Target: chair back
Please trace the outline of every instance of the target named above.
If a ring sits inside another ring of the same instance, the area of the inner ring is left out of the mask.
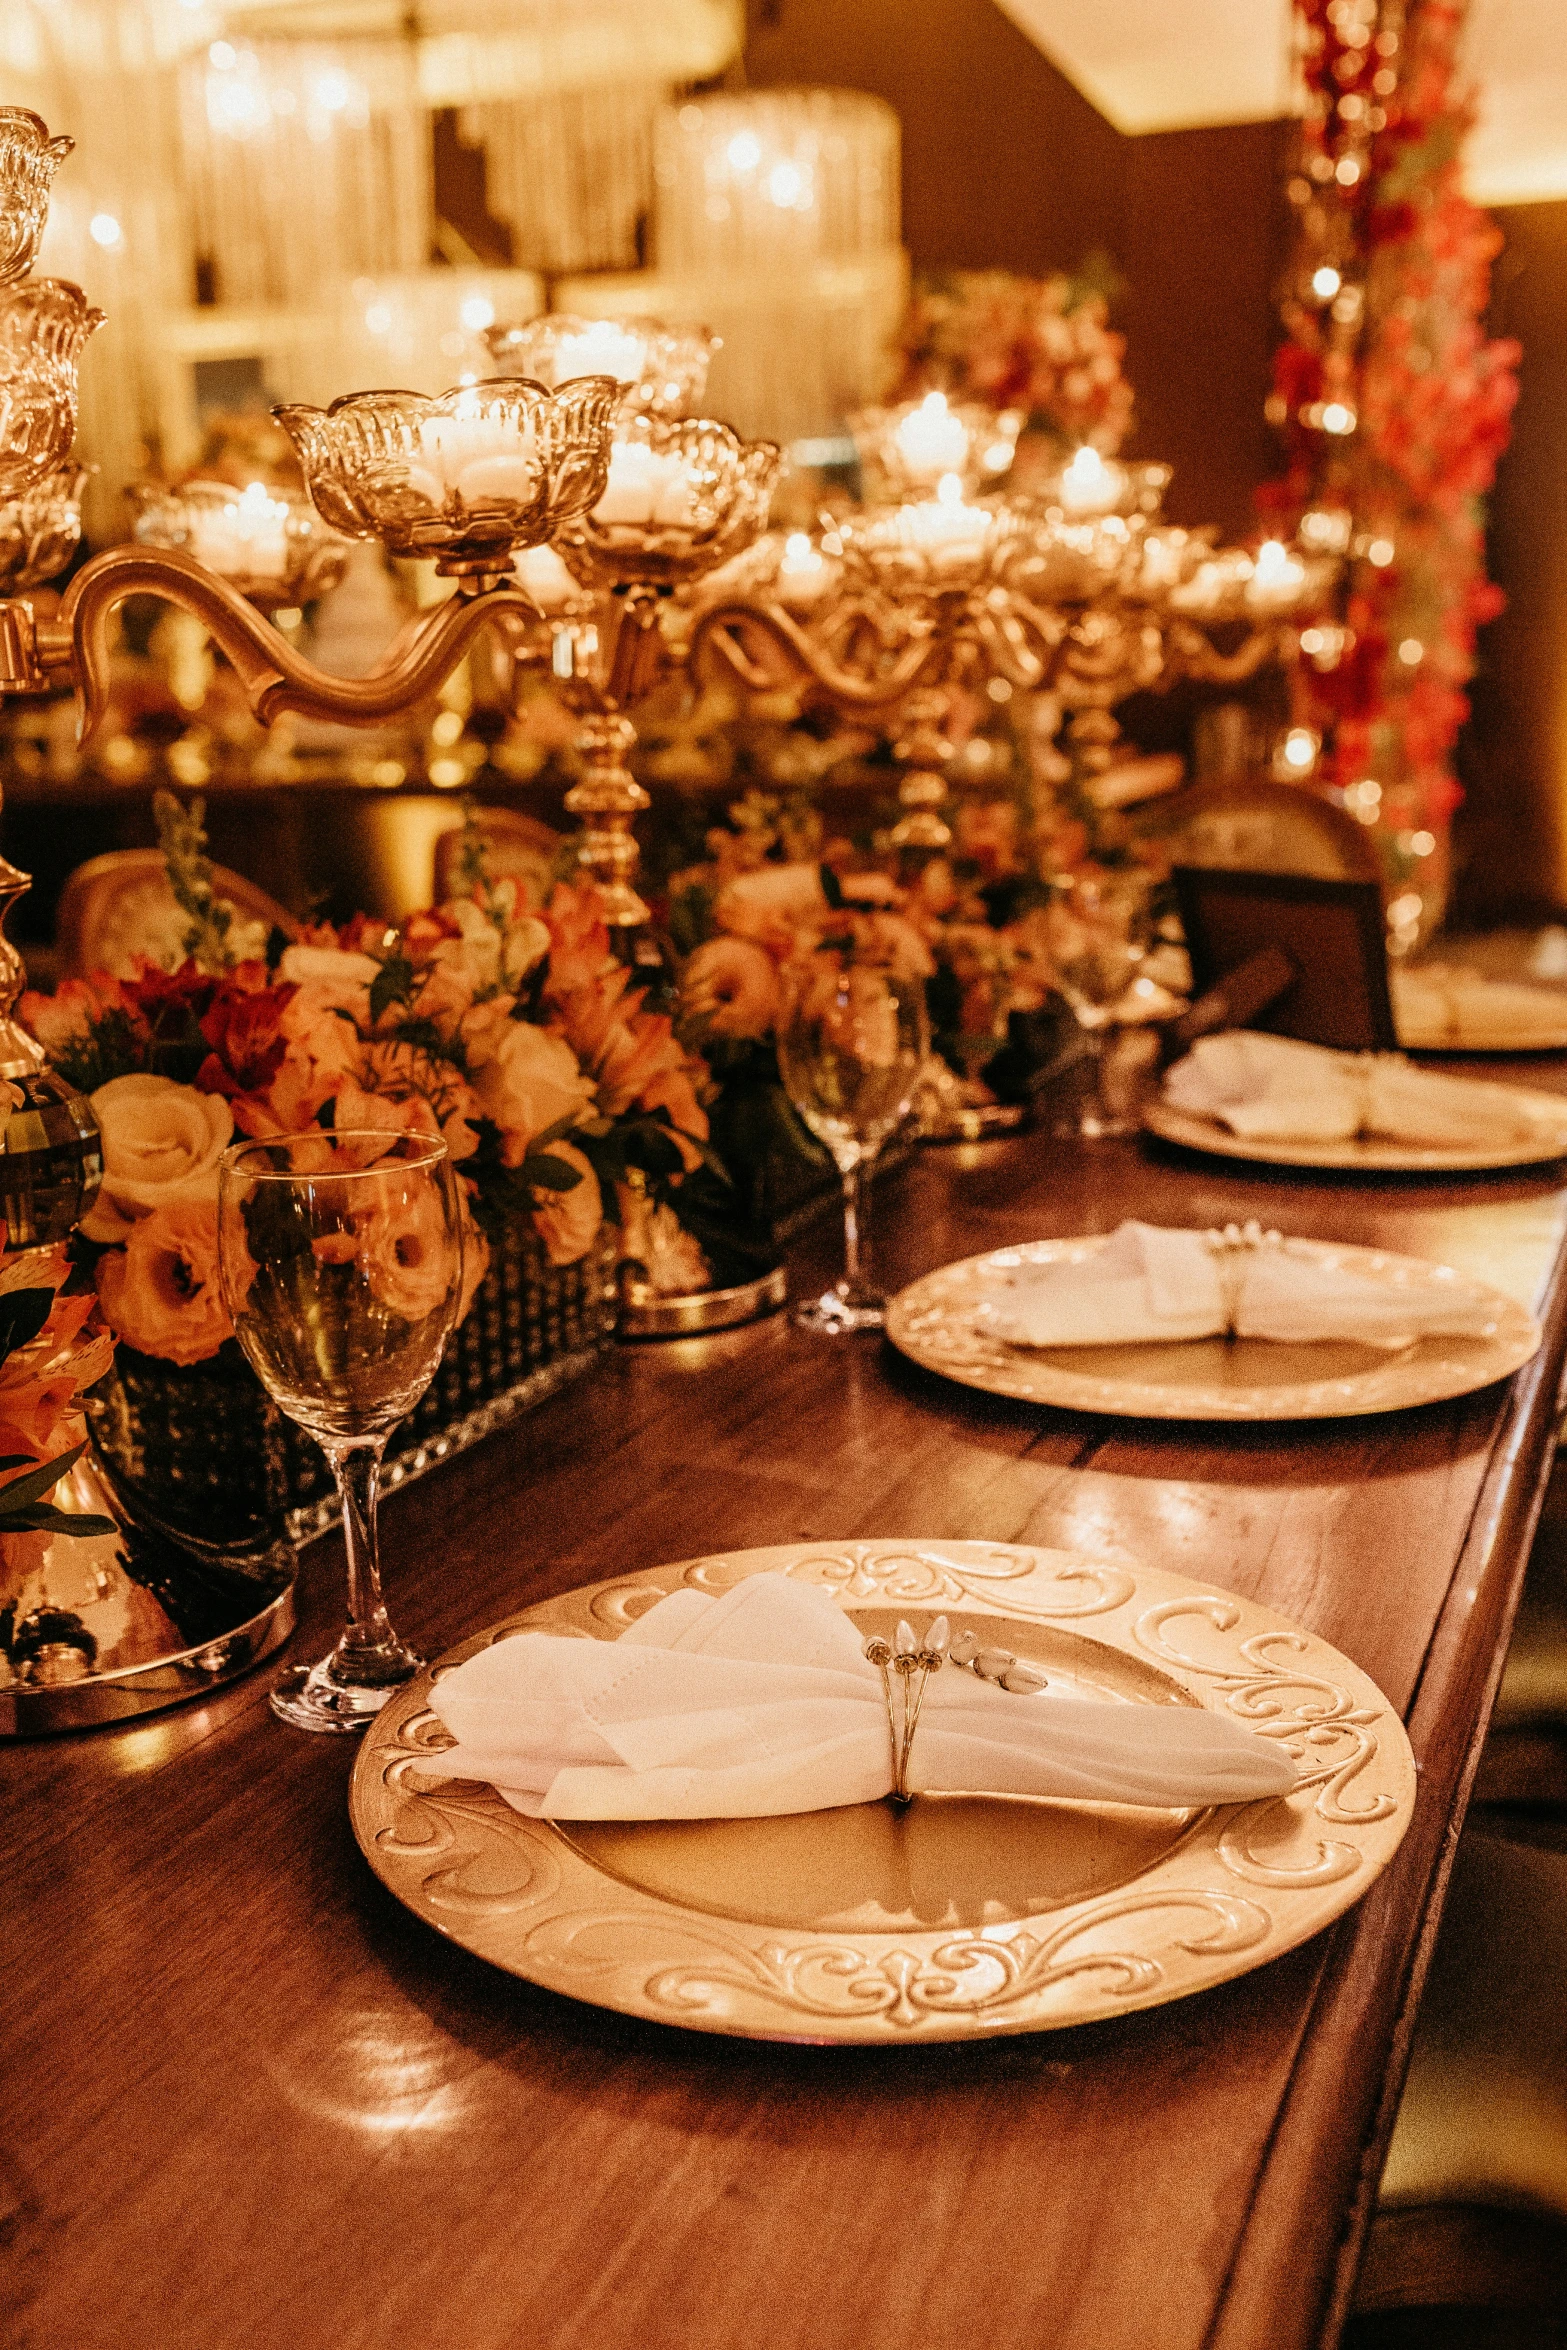
[[[556,876],[567,837],[537,818],[501,806],[479,807],[475,819],[490,878],[516,880],[522,900],[535,909],[545,904]],[[438,905],[460,893],[464,831],[457,826],[437,837],[434,853],[434,899]]]
[[[58,973],[61,978],[82,977],[99,970],[124,979],[132,975],[138,956],[174,968],[182,958],[187,919],[174,898],[161,849],[149,848],[107,852],[77,867],[67,878],[57,912]],[[241,923],[260,925],[264,937],[276,928],[294,940],[300,927],[289,911],[242,875],[222,866],[212,867],[214,896],[230,905]]]
[[[1373,843],[1364,828],[1341,809],[1304,786],[1263,780],[1240,779],[1199,785],[1164,800],[1149,810],[1145,833],[1171,846],[1174,863],[1201,868],[1287,874],[1319,879],[1381,880],[1381,869]]]

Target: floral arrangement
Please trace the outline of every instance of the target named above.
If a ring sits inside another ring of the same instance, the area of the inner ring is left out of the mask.
[[[1460,155],[1473,101],[1457,80],[1464,0],[1416,0],[1396,18],[1367,1],[1297,0],[1309,103],[1292,195],[1301,219],[1269,414],[1286,434],[1288,470],[1262,494],[1271,525],[1325,534],[1349,554],[1340,625],[1307,633],[1302,719],[1327,737],[1323,777],[1379,835],[1392,879],[1403,886],[1413,922],[1440,886],[1423,878],[1459,797],[1450,757],[1465,716],[1477,627],[1500,609],[1500,594],[1484,577],[1482,501],[1510,432],[1519,346],[1486,338],[1482,324],[1499,231],[1460,189]]]
[[[758,1147],[731,1129],[742,1103],[756,1122],[768,1118],[770,1147],[812,1151],[783,1099],[772,1042],[799,970],[824,950],[846,952],[858,966],[925,977],[934,1046],[953,1083],[934,1062],[921,1096],[932,1117],[958,1099],[992,1100],[984,1075],[1026,1092],[1033,1063],[1008,1044],[1012,1016],[1058,1008],[1050,877],[1058,871],[1092,859],[1088,829],[1055,811],[1037,821],[1026,787],[1007,797],[962,799],[953,812],[953,848],[901,878],[895,853],[878,860],[846,837],[827,837],[821,815],[802,800],[750,792],[708,836],[709,860],[674,877],[671,902],[677,932],[689,946],[681,982],[681,1031],[724,1081],[714,1116],[718,1145],[737,1174]]]
[[[1071,447],[1087,441],[1106,455],[1115,453],[1132,425],[1133,393],[1122,372],[1124,338],[1109,328],[1109,296],[1115,281],[1108,266],[1087,265],[1081,273],[1032,278],[1000,270],[949,272],[918,285],[898,338],[903,370],[894,397],[904,399],[934,387],[1002,409],[1022,410],[1032,429]]]
[[[708,1145],[709,1073],[613,957],[597,890],[561,885],[537,911],[520,902],[514,881],[490,882],[470,850],[462,896],[391,927],[360,916],[341,930],[322,924],[292,944],[276,934],[257,955],[213,895],[199,816],[162,797],[158,810],[174,891],[188,917],[184,960],[173,972],[146,961],[125,981],[102,974],[23,998],[20,1012],[62,1073],[90,1096],[103,1133],[103,1188],[80,1229],[105,1317],[123,1342],[181,1365],[211,1358],[231,1334],[217,1274],[216,1204],[219,1163],[231,1140],[325,1125],[441,1135],[460,1173],[465,1208],[465,1313],[488,1265],[488,1241],[504,1218],[526,1220],[555,1266],[577,1262],[634,1191],[639,1215],[677,1220],[672,1203],[692,1173],[723,1184]],[[688,1241],[682,1269],[700,1276],[704,1260]]]

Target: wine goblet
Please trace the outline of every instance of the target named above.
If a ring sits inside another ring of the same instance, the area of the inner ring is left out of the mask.
[[[1048,932],[1058,983],[1079,1024],[1089,1065],[1089,1082],[1083,1107],[1075,1125],[1066,1129],[1091,1140],[1133,1132],[1137,1122],[1107,1096],[1107,1043],[1116,1020],[1116,1010],[1150,947],[1152,875],[1140,868],[1079,871],[1058,881],[1048,912]]]
[[[851,947],[823,945],[798,957],[789,975],[789,1001],[778,1030],[778,1059],[785,1090],[804,1122],[826,1145],[843,1181],[844,1273],[831,1288],[795,1312],[796,1324],[828,1335],[883,1327],[886,1301],[871,1281],[866,1176],[881,1146],[907,1113],[929,1045],[923,979],[857,959]]]
[[[426,1391],[455,1321],[462,1289],[462,1229],[456,1181],[442,1141],[423,1135],[314,1130],[233,1145],[223,1156],[219,1195],[220,1271],[224,1297],[240,1345],[273,1402],[319,1442],[332,1468],[341,1501],[347,1559],[348,1619],[337,1645],[322,1661],[290,1670],[271,1695],[274,1712],[297,1727],[318,1731],[357,1732],[424,1662],[395,1635],[381,1597],[376,1502],[388,1434]]]

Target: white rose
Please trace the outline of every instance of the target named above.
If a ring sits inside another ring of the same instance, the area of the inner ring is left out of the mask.
[[[219,1162],[233,1135],[233,1116],[228,1100],[157,1075],[133,1075],[110,1080],[89,1097],[101,1130],[104,1173],[99,1195],[80,1228],[88,1238],[104,1244],[124,1240],[136,1220],[166,1205],[216,1202]]]
[[[369,992],[383,967],[374,957],[356,951],[291,943],[284,951],[278,964],[278,977],[285,982],[315,987],[320,1001],[345,1012],[360,1025],[369,1025]]]
[[[370,985],[379,974],[381,966],[374,957],[352,950],[296,944],[285,947],[279,962],[279,977],[285,981],[300,983],[311,981],[340,981],[349,985]]]

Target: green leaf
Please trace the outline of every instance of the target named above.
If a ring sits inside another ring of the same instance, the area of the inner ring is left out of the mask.
[[[372,1025],[376,1022],[393,1003],[408,1003],[412,994],[414,975],[412,964],[400,954],[387,957],[371,986],[369,1002]]]
[[[572,1133],[575,1123],[575,1113],[568,1113],[533,1138],[529,1146],[529,1156],[545,1149],[553,1142],[564,1139]]]
[[[38,1466],[31,1475],[25,1476],[0,1489],[0,1521],[9,1518],[14,1512],[42,1501],[62,1476],[68,1472],[87,1449],[85,1441],[66,1454]]]
[[[576,1188],[583,1179],[580,1171],[552,1154],[530,1152],[523,1161],[520,1171],[523,1180],[529,1187],[559,1192],[567,1192]]]
[[[842,910],[845,904],[844,894],[837,873],[824,862],[819,868],[821,886],[829,907],[833,911]]]
[[[0,1293],[0,1362],[16,1349],[32,1342],[43,1330],[54,1304],[54,1291],[42,1288],[29,1288]]]
[[[113,1520],[101,1515],[68,1513],[48,1504],[39,1504],[15,1514],[0,1513],[0,1530],[8,1533],[31,1532],[48,1532],[71,1538],[84,1538],[114,1533],[118,1530]]]

